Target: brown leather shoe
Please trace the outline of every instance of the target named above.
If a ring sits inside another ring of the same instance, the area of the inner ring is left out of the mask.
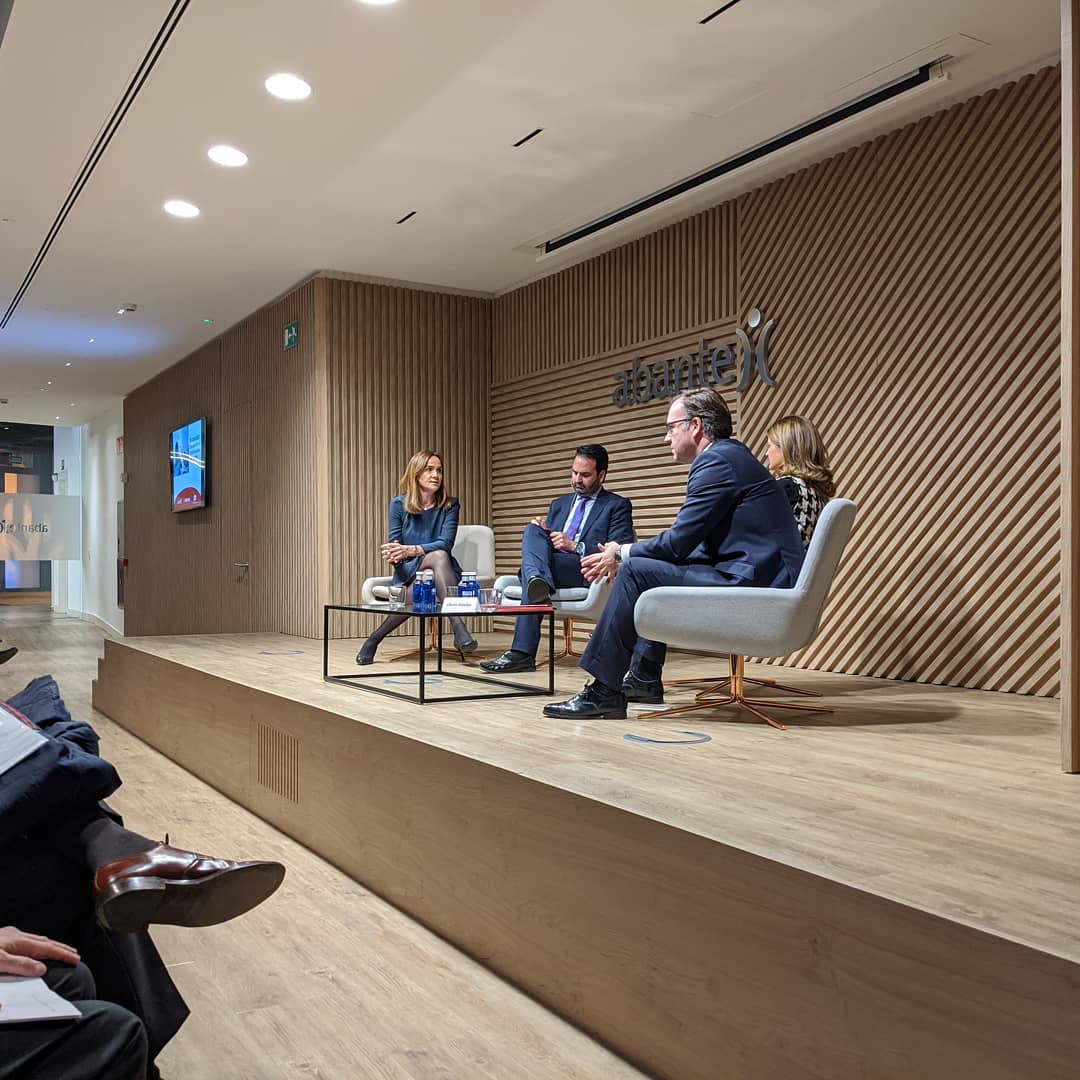
[[[267,899],[280,885],[286,869],[277,862],[236,862],[210,857],[162,844],[147,852],[118,859],[99,867],[95,872],[93,886],[97,916],[103,927],[120,931],[142,930],[151,923],[187,926],[207,926],[227,921],[248,911]]]

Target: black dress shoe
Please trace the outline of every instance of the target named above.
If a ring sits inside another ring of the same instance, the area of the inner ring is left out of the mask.
[[[527,585],[527,597],[530,604],[545,604],[550,603],[552,593],[552,589],[544,579],[538,577],[530,580]]]
[[[544,706],[543,713],[547,717],[573,719],[625,719],[627,714],[626,699],[622,691],[612,691],[605,687],[600,688],[595,682],[588,685],[578,694],[563,703]]]
[[[659,679],[653,680],[642,679],[632,672],[628,672],[622,683],[622,692],[628,702],[648,704],[662,704],[664,700],[663,682]]]
[[[0,664],[6,663],[16,655],[19,650],[15,647],[11,647],[0,651]]]
[[[529,672],[536,671],[535,656],[530,655],[514,654],[512,650],[508,650],[498,657],[480,664],[480,668],[488,672],[497,673]]]

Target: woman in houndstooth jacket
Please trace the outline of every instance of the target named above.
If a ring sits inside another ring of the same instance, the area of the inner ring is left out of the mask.
[[[835,486],[825,447],[820,435],[811,421],[798,415],[789,415],[779,419],[767,431],[766,464],[787,495],[797,523],[804,548],[808,547],[820,512],[826,502],[835,495]]]

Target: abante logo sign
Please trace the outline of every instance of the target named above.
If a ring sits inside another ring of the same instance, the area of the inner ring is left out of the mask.
[[[31,522],[29,523],[0,520],[0,534],[10,535],[19,534],[45,534],[49,532],[49,525],[44,522]]]
[[[763,317],[760,309],[754,308],[747,313],[747,328],[739,327],[735,329],[735,341],[723,342],[700,340],[696,349],[678,356],[644,363],[635,356],[631,368],[612,374],[616,384],[612,394],[612,402],[618,408],[644,403],[659,398],[672,398],[685,391],[710,386],[719,390],[733,386],[737,394],[746,391],[756,374],[764,384],[771,387],[777,385],[768,368],[768,343],[777,322],[772,318],[762,324]],[[750,336],[760,327],[754,342]]]

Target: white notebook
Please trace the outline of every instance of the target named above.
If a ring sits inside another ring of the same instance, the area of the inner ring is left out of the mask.
[[[31,978],[6,975],[0,977],[0,1024],[77,1018],[80,1014],[75,1006],[49,988],[41,978]]]
[[[5,708],[0,707],[0,776],[34,752],[40,746],[47,741],[46,736],[25,724]]]

